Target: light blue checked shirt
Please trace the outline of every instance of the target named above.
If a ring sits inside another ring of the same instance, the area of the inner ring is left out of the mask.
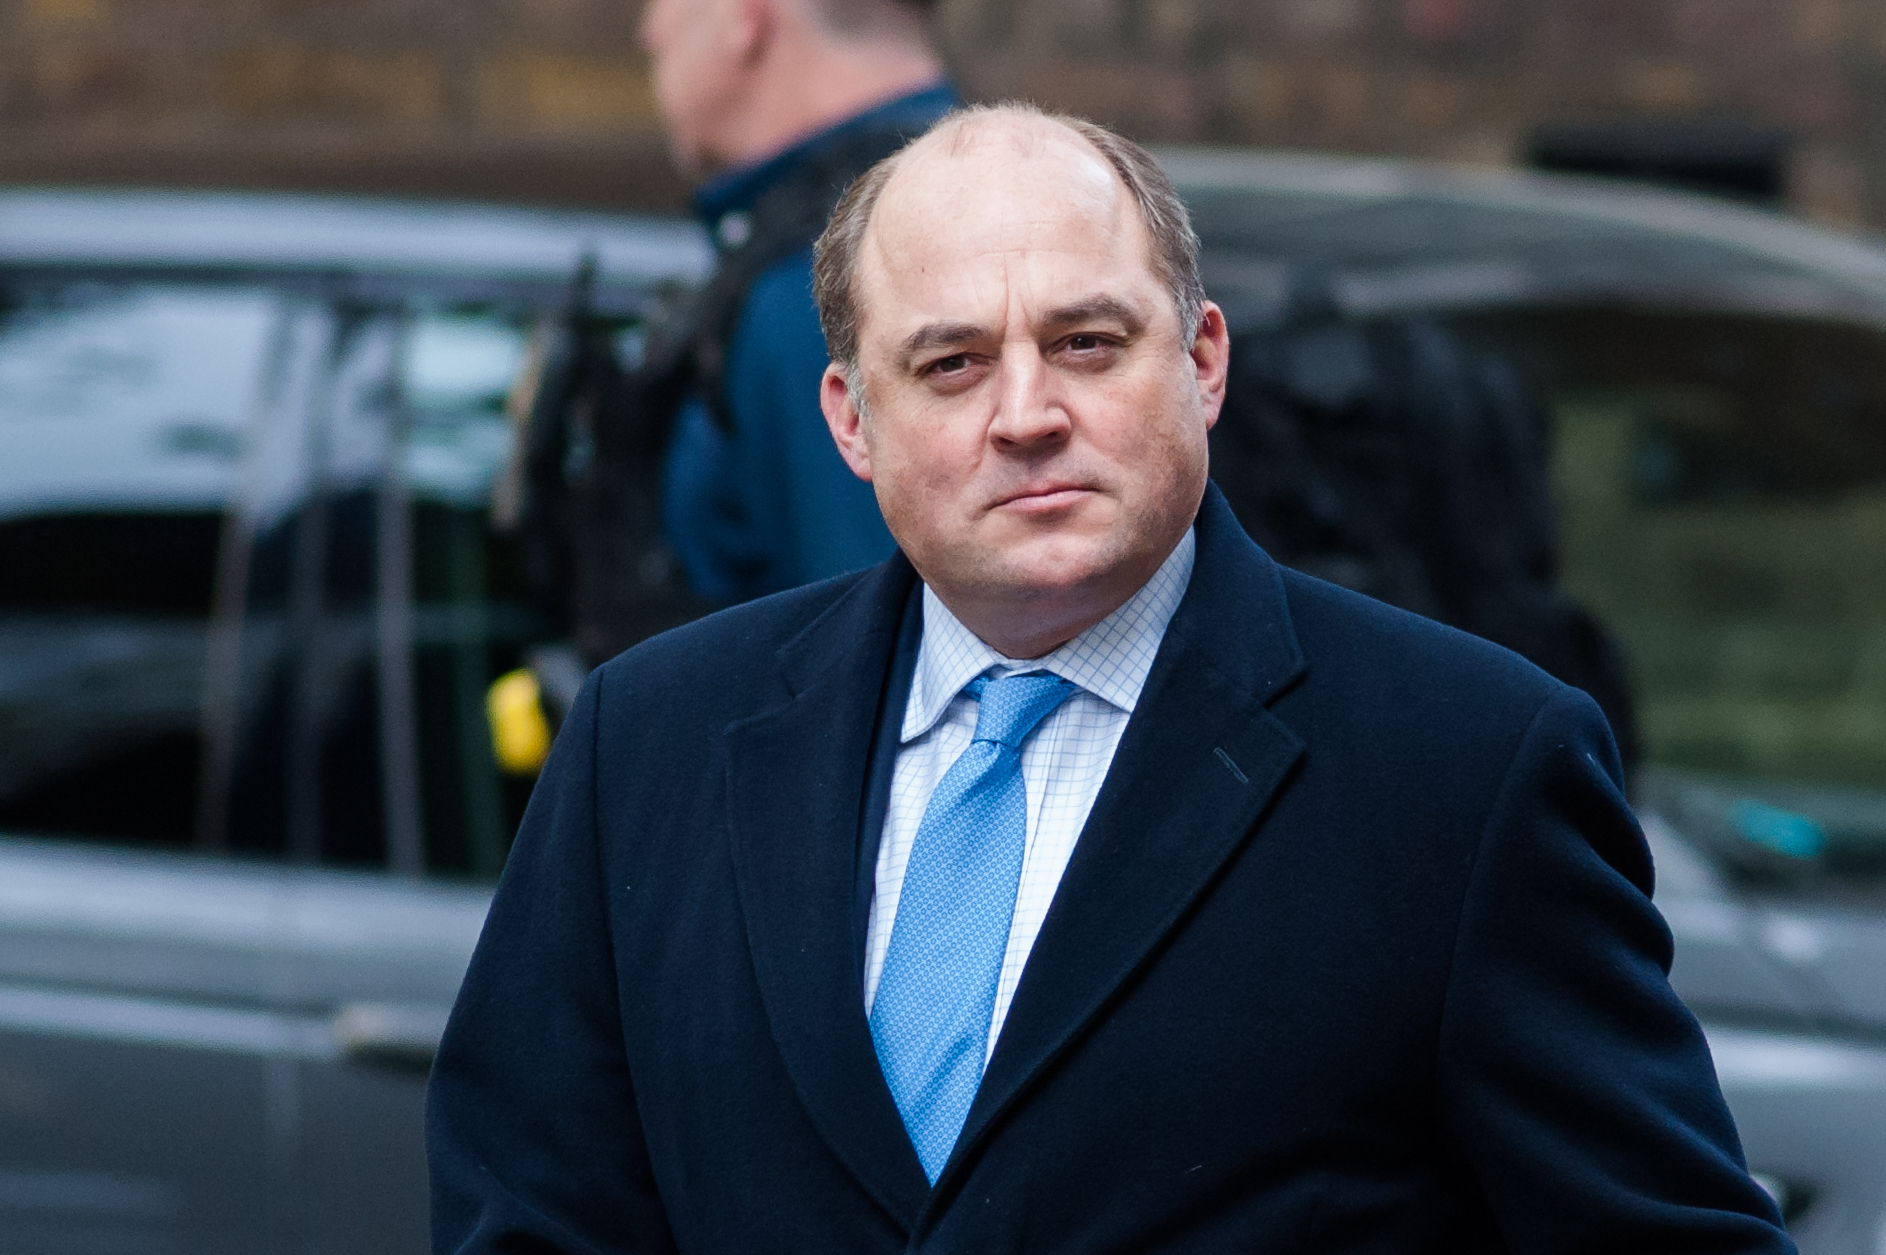
[[[923,594],[923,633],[905,714],[876,868],[874,896],[867,929],[864,1005],[869,1016],[885,963],[908,859],[933,790],[973,738],[978,701],[962,689],[978,675],[1044,670],[1070,681],[1080,689],[1039,725],[1022,749],[1022,770],[1027,797],[1026,845],[1016,904],[994,1005],[987,1050],[992,1053],[1029,954],[1142,691],[1166,629],[1189,584],[1195,556],[1195,535],[1191,530],[1139,592],[1106,618],[1042,659],[1017,661],[1002,656],[965,627],[926,585]]]

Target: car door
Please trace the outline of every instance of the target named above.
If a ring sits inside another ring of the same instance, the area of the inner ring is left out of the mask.
[[[484,888],[406,882],[375,874],[233,864],[226,860],[0,838],[0,1249],[50,1254],[70,1250],[419,1252],[426,1246],[422,1112],[425,1071],[489,901]]]
[[[161,846],[189,839],[205,623],[222,504],[277,303],[262,290],[40,281],[9,284],[0,298],[0,832],[47,834],[46,842],[6,841],[0,861],[0,1251],[251,1251],[277,1246],[288,1209],[278,1094],[283,1062],[313,1038],[312,1022],[270,1006],[269,936],[280,902],[270,869],[218,875],[214,867],[151,862],[58,839],[86,834]]]
[[[505,784],[492,762],[482,700],[495,670],[514,666],[535,628],[528,611],[500,596],[484,502],[509,447],[502,393],[521,361],[527,314],[424,310],[400,293],[365,302],[329,284],[168,282],[66,274],[12,280],[0,305],[0,1061],[0,1251],[418,1252],[427,1245],[422,1116],[425,1070],[478,929],[527,781]]]

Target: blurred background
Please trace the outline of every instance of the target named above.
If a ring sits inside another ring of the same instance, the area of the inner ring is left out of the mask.
[[[526,446],[546,414],[561,424],[550,479],[582,480],[594,448],[579,397],[545,403],[559,360],[629,370],[717,256],[663,143],[633,0],[0,0],[0,1255],[420,1252],[427,1244],[421,1115],[427,1067],[556,719],[582,676],[563,608],[546,603],[519,520]],[[1018,97],[1096,118],[1156,147],[1200,227],[1206,283],[1234,328],[1232,400],[1213,438],[1213,472],[1249,529],[1279,558],[1512,646],[1600,699],[1622,741],[1677,950],[1672,982],[1703,1022],[1750,1158],[1808,1255],[1886,1255],[1886,239],[1886,7],[1866,0],[942,0],[934,27],[950,71],[970,99]]]
[[[1525,163],[1547,128],[1622,120],[1703,122],[1718,128],[1713,144],[1772,163],[1772,194],[1808,217],[1835,224],[1886,224],[1886,10],[1863,0],[943,0],[937,32],[953,72],[972,98],[1024,97],[1096,118],[1145,141],[1315,148],[1494,164]],[[684,191],[665,161],[645,63],[635,44],[639,5],[632,0],[11,0],[0,8],[0,180],[255,186],[433,194],[631,208],[677,208]]]

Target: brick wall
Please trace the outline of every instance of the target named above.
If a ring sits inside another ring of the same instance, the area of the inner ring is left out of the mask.
[[[959,0],[946,10],[945,36],[974,91],[1028,95],[1118,121],[1141,136],[1423,155],[1477,162],[1516,160],[1531,130],[1542,122],[1605,118],[1727,118],[1782,128],[1795,137],[1788,182],[1795,205],[1823,219],[1886,224],[1886,7],[1875,0],[1051,0]]]
[[[1021,95],[1113,122],[1146,139],[1420,154],[1479,163],[1513,160],[1542,121],[1603,117],[1726,117],[1780,127],[1795,136],[1788,186],[1795,205],[1825,220],[1886,225],[1886,7],[1875,0],[944,0],[938,30],[950,61],[973,96]],[[654,207],[677,204],[682,190],[664,161],[644,65],[635,48],[636,0],[0,0],[0,179],[333,187]]]
[[[0,0],[0,179],[318,187],[628,205],[673,205],[682,192],[666,163],[644,65],[636,50],[634,0]]]

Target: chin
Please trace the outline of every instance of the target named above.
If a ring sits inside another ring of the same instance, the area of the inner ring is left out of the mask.
[[[1106,582],[1122,561],[1121,547],[1114,537],[1092,537],[1070,538],[1055,537],[1011,551],[999,564],[1002,582],[1019,591],[1035,591],[1048,596],[1061,595]]]

